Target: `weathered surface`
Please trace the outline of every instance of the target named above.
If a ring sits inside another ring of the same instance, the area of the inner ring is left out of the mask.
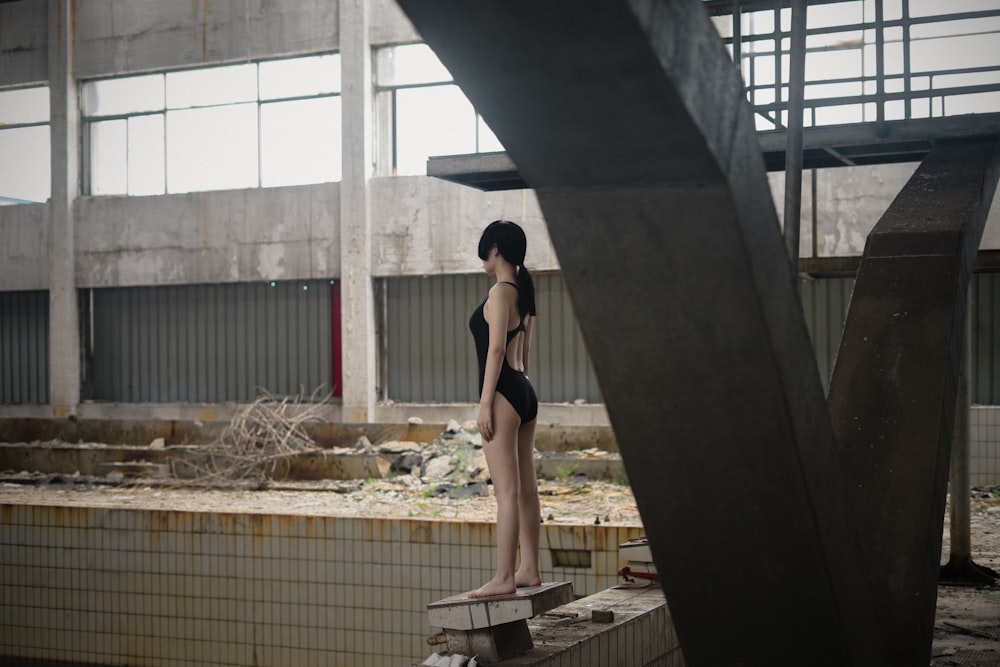
[[[471,13],[463,2],[401,1],[401,5],[497,134],[529,184],[536,189],[594,365],[689,665],[794,664],[882,664],[852,517],[843,486],[824,397],[769,192],[749,110],[741,102],[742,81],[698,2],[575,3],[570,9],[529,2],[484,2]]]
[[[466,594],[456,595],[428,604],[428,618],[431,626],[459,630],[471,630],[501,625],[530,618],[573,601],[573,584],[569,581],[544,583],[539,586],[520,588],[514,594],[494,596],[487,598],[471,598]]]
[[[885,213],[869,237],[856,283],[829,394],[830,411],[858,522],[863,553],[889,651],[889,664],[927,664],[930,654],[958,373],[966,319],[966,296],[971,272],[1000,168],[1000,153],[994,140],[982,144],[946,146],[928,156]]]

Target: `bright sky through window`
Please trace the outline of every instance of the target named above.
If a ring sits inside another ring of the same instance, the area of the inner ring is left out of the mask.
[[[143,195],[332,182],[341,178],[340,103],[340,55],[324,55],[87,82],[83,86],[83,113],[89,131],[89,193],[95,195]]]
[[[0,205],[45,202],[50,196],[50,171],[49,92],[47,87],[34,87],[0,91],[0,168]]]

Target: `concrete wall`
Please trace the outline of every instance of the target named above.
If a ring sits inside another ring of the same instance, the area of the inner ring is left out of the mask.
[[[129,2],[118,0],[88,0],[76,3],[75,40],[77,78],[90,78],[122,73],[173,68],[250,59],[257,57],[337,50],[339,42],[338,3],[325,0],[304,0],[292,2],[277,2],[266,0],[214,0],[210,2],[160,2],[152,0]]]
[[[848,167],[815,171],[815,200],[812,191],[813,172],[807,170],[803,175],[801,216],[800,257],[828,257],[861,256],[868,234],[916,169],[917,162],[874,166]],[[993,203],[980,247],[984,249],[1000,249],[1000,198],[995,198]],[[779,218],[784,216],[784,172],[777,172],[767,175]]]
[[[477,273],[483,270],[477,254],[478,239],[487,223],[497,218],[510,218],[522,223],[529,240],[526,264],[530,270],[558,270],[558,262],[551,244],[540,209],[533,191],[486,192],[436,179],[416,176],[372,178],[372,274],[379,276],[418,275],[448,273]]]
[[[12,206],[0,207],[0,290],[7,291],[49,289],[48,256],[48,204],[36,205]]]
[[[47,20],[46,3],[30,0],[21,0],[14,2],[0,3],[0,86],[47,82],[48,76],[47,43]]]
[[[100,287],[304,279],[340,276],[339,184],[318,185],[169,195],[157,197],[86,197],[77,201],[77,282],[79,287]]]

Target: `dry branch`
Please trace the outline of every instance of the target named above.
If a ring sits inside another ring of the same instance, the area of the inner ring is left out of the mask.
[[[309,424],[322,422],[331,400],[330,393],[321,394],[319,388],[305,399],[302,394],[280,398],[264,392],[252,403],[236,411],[229,424],[215,441],[202,450],[203,462],[189,462],[197,482],[217,486],[245,485],[262,486],[284,465],[286,473],[291,458],[306,452],[319,450],[306,428]]]

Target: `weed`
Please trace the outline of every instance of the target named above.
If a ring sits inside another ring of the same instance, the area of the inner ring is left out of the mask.
[[[579,470],[578,465],[574,464],[568,464],[560,463],[555,465],[555,471],[557,478],[561,481],[566,481],[575,476]]]

